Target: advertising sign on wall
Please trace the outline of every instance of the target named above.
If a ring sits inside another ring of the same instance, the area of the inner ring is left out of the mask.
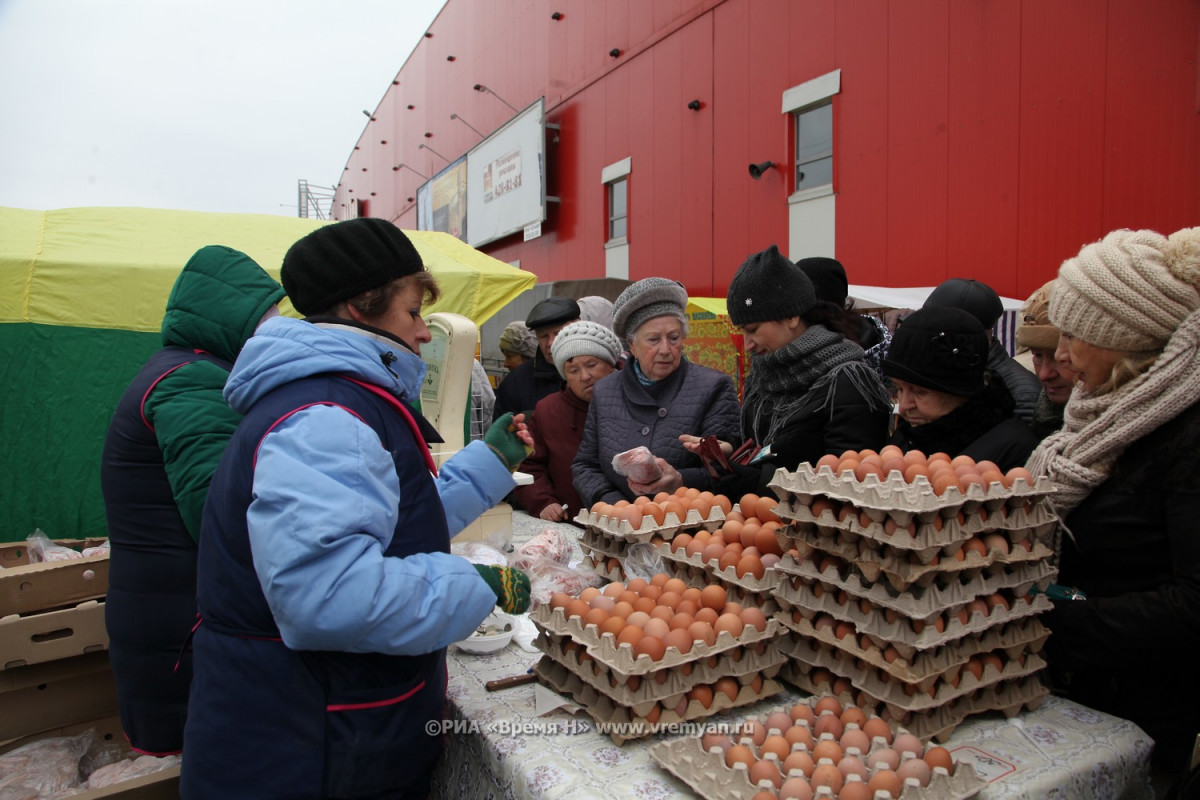
[[[467,196],[467,157],[463,156],[438,173],[418,189],[417,197],[418,229],[449,233],[463,241],[468,241],[467,234],[468,205]]]
[[[472,220],[467,243],[478,246],[525,229],[527,225],[545,220],[544,121],[544,99],[540,98],[468,152],[466,168],[467,178],[467,216]]]

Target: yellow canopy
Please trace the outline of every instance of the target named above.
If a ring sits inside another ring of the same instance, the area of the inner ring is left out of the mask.
[[[196,250],[208,244],[222,244],[245,252],[277,279],[284,254],[293,242],[327,222],[281,216],[229,214],[134,208],[79,208],[39,211],[0,207],[0,323],[28,322],[52,325],[158,332],[166,299],[183,265]],[[535,274],[514,268],[441,232],[405,231],[444,291],[441,300],[426,310],[459,312],[479,325],[537,281]],[[285,300],[283,312],[297,315]]]

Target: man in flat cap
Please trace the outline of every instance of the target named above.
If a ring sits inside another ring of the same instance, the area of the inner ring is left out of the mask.
[[[524,322],[537,338],[538,349],[533,360],[525,363],[512,370],[501,382],[496,392],[494,414],[497,419],[510,411],[514,414],[532,410],[541,399],[557,391],[562,386],[562,379],[554,365],[551,349],[557,334],[567,325],[580,319],[581,313],[578,303],[574,299],[563,297],[551,297],[536,303]]]

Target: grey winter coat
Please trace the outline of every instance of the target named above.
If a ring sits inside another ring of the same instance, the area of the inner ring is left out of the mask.
[[[613,373],[596,383],[580,447],[572,465],[573,481],[585,509],[601,500],[612,502],[622,499],[635,499],[626,479],[612,468],[612,459],[617,454],[644,445],[656,456],[664,459],[682,474],[684,486],[711,489],[713,481],[698,457],[684,449],[678,438],[680,434],[712,435],[736,445],[741,439],[738,401],[732,380],[723,373],[685,360],[673,374],[649,387],[642,387],[631,366]]]

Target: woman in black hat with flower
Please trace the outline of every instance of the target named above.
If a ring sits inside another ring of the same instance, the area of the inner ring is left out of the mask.
[[[900,419],[890,442],[907,451],[917,449],[929,454],[941,451],[951,456],[968,455],[978,461],[991,460],[1003,471],[1023,465],[1039,440],[1029,427],[1014,415],[1015,404],[1009,392],[987,372],[989,338],[982,324],[972,314],[954,307],[926,307],[911,314],[900,323],[881,368],[897,387],[896,403]]]
[[[720,479],[720,492],[734,496],[750,492],[769,493],[768,485],[778,468],[793,470],[802,462],[814,463],[824,454],[881,447],[887,435],[891,404],[880,377],[865,359],[862,347],[846,338],[831,317],[839,309],[819,302],[812,282],[801,267],[787,260],[774,245],[747,258],[733,277],[726,296],[729,320],[741,330],[752,362],[745,383],[741,417],[741,434],[760,448],[749,464],[724,464],[724,471],[733,471]],[[699,439],[686,436],[685,447],[699,451]]]

